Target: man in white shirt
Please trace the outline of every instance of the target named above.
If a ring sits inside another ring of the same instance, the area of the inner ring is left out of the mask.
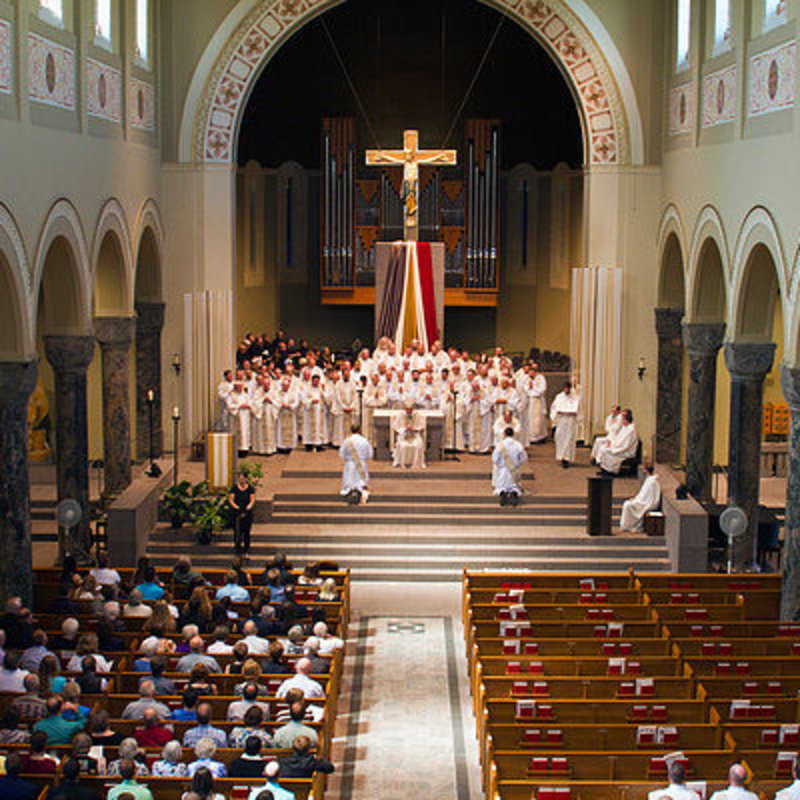
[[[729,771],[729,788],[715,792],[711,796],[710,800],[758,800],[758,795],[745,789],[744,785],[746,781],[746,771],[743,765],[738,763],[732,765]]]
[[[241,641],[245,643],[248,648],[248,652],[251,656],[255,654],[260,656],[269,652],[270,641],[257,635],[258,629],[254,621],[248,620],[244,625],[242,631],[244,635]]]
[[[776,793],[775,800],[800,800],[800,763],[796,762],[793,769],[793,774],[794,780],[792,784]]]
[[[313,635],[319,639],[319,645],[318,654],[322,656],[330,655],[333,651],[344,647],[344,641],[340,638],[329,633],[327,624],[323,621],[318,621],[312,629]]]
[[[648,794],[648,800],[660,800],[663,798],[671,798],[671,800],[700,800],[699,795],[695,792],[685,786],[685,771],[683,765],[679,763],[672,763],[668,770],[669,784],[666,788],[653,791]]]
[[[594,441],[591,456],[592,462],[596,463],[600,449],[614,439],[619,432],[622,426],[622,414],[621,407],[615,403],[606,419],[604,427],[606,434],[605,436],[597,436]]]
[[[633,415],[631,409],[625,409],[622,415],[622,425],[618,433],[599,449],[597,456],[597,462],[600,467],[600,474],[615,475],[619,473],[624,461],[635,456],[638,448],[638,438],[633,421]]]
[[[291,678],[284,680],[276,692],[277,698],[283,698],[291,688],[298,688],[302,690],[306,698],[319,698],[324,697],[324,691],[321,684],[309,677],[311,663],[308,658],[302,658],[297,661],[295,666],[296,674]]]

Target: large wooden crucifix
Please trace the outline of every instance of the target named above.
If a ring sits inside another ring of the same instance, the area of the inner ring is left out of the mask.
[[[418,165],[453,166],[457,165],[457,152],[453,150],[418,150],[418,130],[405,130],[404,135],[404,150],[366,150],[366,166],[404,166],[402,199],[404,203],[404,238],[408,241],[418,241],[418,227],[417,219],[418,199]]]

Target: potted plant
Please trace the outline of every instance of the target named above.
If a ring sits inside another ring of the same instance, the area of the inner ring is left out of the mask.
[[[173,529],[179,529],[189,518],[192,506],[192,489],[191,484],[187,481],[183,481],[166,489],[162,498],[162,507],[170,521],[171,525]]]
[[[221,532],[225,526],[225,510],[227,503],[227,493],[214,494],[208,491],[207,483],[203,482],[195,487],[193,491],[194,498],[191,504],[191,509],[189,517],[199,544],[210,544],[214,532]]]

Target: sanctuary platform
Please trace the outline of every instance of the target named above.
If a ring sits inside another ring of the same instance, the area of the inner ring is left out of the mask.
[[[597,471],[589,463],[589,450],[578,450],[578,462],[566,471],[555,461],[552,443],[529,448],[529,461],[522,473],[526,493],[517,508],[501,507],[491,492],[489,455],[460,454],[458,461],[433,462],[423,471],[402,470],[377,461],[370,464],[371,494],[368,504],[351,507],[340,498],[341,466],[337,450],[309,453],[301,450],[264,459],[265,477],[257,493],[256,523],[252,529],[251,565],[280,550],[297,564],[320,560],[337,560],[350,566],[354,580],[406,581],[458,581],[464,565],[471,569],[625,570],[632,566],[641,570],[656,571],[670,568],[664,538],[618,532],[617,528],[622,501],[636,493],[640,482],[630,478],[614,480],[613,524],[617,536],[589,537],[586,533],[587,479]],[[216,536],[210,546],[196,545],[190,530],[175,531],[161,524],[151,536],[147,552],[158,566],[171,566],[178,554],[189,549],[196,565],[225,567],[234,553],[230,530]]]

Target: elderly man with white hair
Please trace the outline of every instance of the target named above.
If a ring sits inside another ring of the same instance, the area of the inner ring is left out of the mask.
[[[304,657],[298,660],[295,665],[296,674],[292,677],[287,679],[282,682],[276,693],[278,698],[283,698],[291,688],[296,688],[301,690],[306,698],[320,698],[324,697],[324,691],[322,686],[316,681],[309,677],[311,669],[311,663],[309,659]]]
[[[344,641],[340,638],[329,633],[328,625],[323,621],[318,621],[313,628],[313,635],[317,637],[320,641],[319,652],[320,655],[329,655],[335,650],[344,648]]]
[[[197,758],[188,765],[187,773],[188,777],[192,777],[199,769],[204,767],[209,770],[214,777],[222,778],[227,776],[227,770],[226,765],[222,762],[214,760],[214,756],[217,748],[216,743],[209,737],[203,737],[194,745],[194,752]]]
[[[118,747],[118,758],[108,763],[106,775],[110,777],[120,777],[120,765],[123,760],[130,760],[134,763],[136,777],[145,777],[150,774],[147,766],[136,758],[140,751],[139,745],[133,737],[127,737],[121,741]]]
[[[269,652],[270,641],[258,635],[258,625],[252,620],[247,620],[242,629],[243,636],[240,641],[246,644],[250,655],[263,655]]]
[[[319,653],[321,642],[319,637],[311,635],[306,641],[304,645],[304,654],[309,660],[311,664],[311,674],[324,674],[328,672],[330,668],[330,660],[326,658],[321,657]]]
[[[73,617],[68,617],[62,621],[61,628],[61,634],[52,638],[50,645],[54,651],[59,651],[62,657],[68,657],[73,655],[76,649],[80,626],[79,621]]]
[[[134,618],[146,618],[152,616],[152,608],[143,602],[142,594],[139,589],[133,589],[129,595],[128,600],[123,609],[123,617]]]
[[[162,755],[161,759],[154,762],[152,766],[152,775],[155,777],[185,777],[187,773],[187,766],[182,760],[183,753],[181,745],[178,741],[173,739],[165,744],[162,750]]]
[[[214,657],[206,654],[204,651],[204,640],[198,635],[194,635],[189,641],[191,652],[181,657],[176,666],[176,671],[184,673],[190,673],[193,667],[198,664],[202,664],[208,668],[211,672],[218,673],[222,672],[220,665]]]
[[[155,686],[152,680],[143,680],[139,687],[139,699],[131,702],[126,706],[122,713],[122,719],[143,720],[145,709],[152,707],[163,720],[170,716],[170,709],[165,705],[155,699]]]

